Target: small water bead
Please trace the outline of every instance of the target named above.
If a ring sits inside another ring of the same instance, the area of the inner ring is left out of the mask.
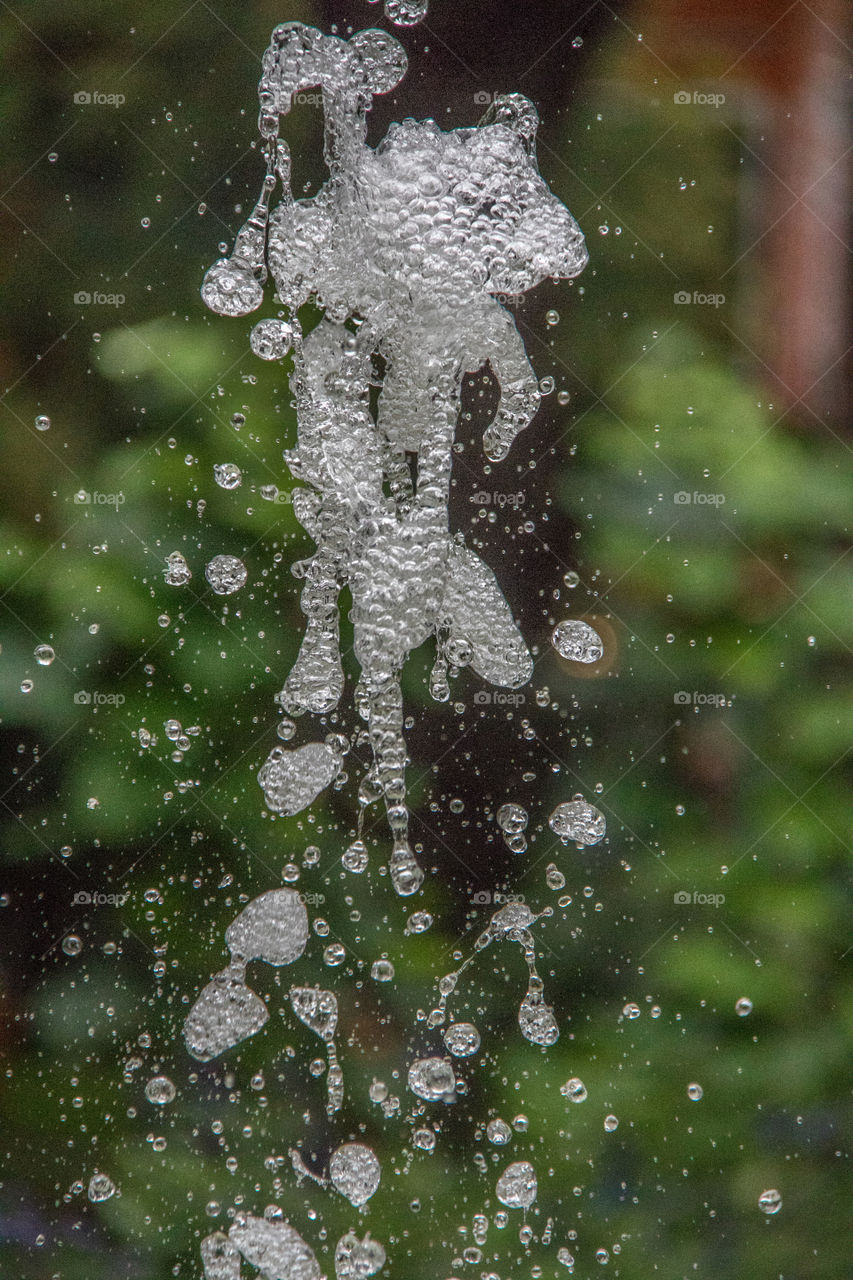
[[[24,678],[20,684],[20,691],[25,694],[29,693],[33,690],[34,686],[33,680],[29,678]]]
[[[227,462],[214,465],[214,477],[218,486],[226,490],[233,490],[240,486],[243,478],[241,469],[234,463]]]
[[[514,803],[506,803],[499,807],[496,816],[496,822],[503,832],[509,835],[513,835],[523,832],[528,824],[528,814],[522,806]]]
[[[172,586],[182,586],[187,584],[193,576],[185,558],[180,552],[174,551],[166,559],[166,568],[163,572],[166,584]]]
[[[509,1125],[499,1117],[489,1121],[486,1128],[486,1135],[489,1141],[494,1145],[502,1146],[507,1144],[510,1140],[512,1136],[512,1131]]]
[[[231,415],[230,421],[235,430],[239,430],[245,423],[246,419],[244,414],[240,412],[236,412]]]
[[[266,361],[273,361],[283,358],[291,349],[293,342],[293,330],[291,325],[279,319],[267,319],[259,322],[253,327],[250,336],[250,346],[255,355]]]
[[[618,1118],[612,1114],[608,1114],[605,1118],[603,1127],[607,1133],[615,1131],[618,1126],[619,1122]]]
[[[157,616],[157,624],[163,629],[167,628],[171,622],[171,617],[167,614],[163,613]]]
[[[598,843],[606,833],[606,820],[603,814],[594,806],[578,797],[569,802],[565,802],[557,806],[549,817],[549,827],[566,843],[570,840],[583,847]]]
[[[299,866],[294,863],[289,863],[284,865],[281,872],[282,879],[287,883],[294,883],[299,880],[301,873]]]
[[[377,982],[387,982],[393,980],[395,974],[395,970],[392,962],[386,959],[380,959],[372,963],[371,970],[371,978]]]
[[[735,1007],[735,1011],[739,1017],[746,1017],[753,1011],[753,1002],[747,997],[742,997],[737,1000]]]
[[[387,1085],[382,1080],[374,1079],[371,1084],[368,1091],[368,1095],[371,1101],[378,1104],[383,1102],[387,1099],[389,1091]]]
[[[610,1259],[608,1251],[602,1248],[596,1251],[595,1258],[598,1263],[604,1265],[608,1263]]]
[[[629,1020],[634,1020],[640,1017],[641,1011],[639,1006],[635,1003],[627,1003],[622,1009],[623,1016]]]
[[[561,1094],[566,1097],[573,1103],[582,1103],[588,1098],[588,1092],[582,1080],[577,1077],[571,1077],[560,1089]]]
[[[807,637],[807,642],[808,646],[814,648],[817,642],[815,636],[811,635]]]
[[[55,660],[55,652],[51,645],[45,644],[41,644],[34,649],[34,656],[38,664],[42,666],[49,666]]]
[[[574,1257],[567,1248],[561,1247],[558,1251],[556,1256],[559,1263],[567,1268],[572,1269],[574,1265]]]
[[[436,1135],[434,1129],[425,1128],[421,1128],[414,1131],[412,1139],[413,1144],[421,1150],[430,1151],[434,1150],[436,1143]]]
[[[443,1034],[443,1039],[448,1050],[454,1057],[467,1057],[476,1053],[480,1046],[481,1040],[478,1029],[471,1023],[466,1022],[452,1024],[446,1028]]]
[[[223,554],[215,557],[206,565],[205,576],[209,584],[217,595],[229,595],[238,591],[244,586],[247,579],[247,569],[244,563],[237,557]]]
[[[95,1203],[106,1201],[116,1193],[116,1187],[114,1183],[106,1174],[96,1171],[92,1176],[88,1185],[88,1199]]]
[[[273,484],[269,484],[261,486],[259,491],[262,499],[269,502],[275,502],[279,496],[279,490],[277,485]]]
[[[496,1195],[500,1202],[509,1208],[529,1208],[536,1198],[537,1192],[537,1178],[533,1167],[528,1161],[518,1161],[509,1165],[500,1176],[496,1185]]]
[[[604,644],[598,633],[588,624],[579,620],[568,619],[558,624],[552,633],[551,641],[554,647],[563,658],[587,664],[595,663],[602,658],[604,651]]]
[[[69,934],[62,940],[61,947],[62,951],[67,955],[73,957],[79,955],[83,948],[83,943],[81,938],[75,934]]]
[[[385,0],[385,16],[396,25],[403,26],[412,26],[417,24],[427,15],[429,0]]]
[[[702,1086],[697,1083],[690,1083],[687,1087],[687,1093],[689,1098],[694,1101],[702,1100],[703,1092]]]
[[[163,1106],[173,1101],[176,1095],[176,1087],[170,1078],[165,1076],[156,1076],[147,1082],[145,1089],[146,1098],[154,1105]]]
[[[769,1189],[762,1192],[758,1200],[758,1206],[761,1212],[769,1216],[775,1215],[782,1207],[782,1197],[780,1193],[777,1189]]]
[[[540,391],[543,396],[547,396],[553,393],[555,389],[555,379],[551,376],[547,376],[540,380],[539,387]]]
[[[367,849],[362,840],[355,840],[347,849],[342,856],[342,864],[346,870],[356,874],[362,874],[367,869],[369,858]]]
[[[564,887],[566,882],[565,877],[553,863],[552,863],[547,866],[545,878],[547,887],[552,890],[557,891]]]
[[[323,962],[330,967],[336,967],[343,963],[346,957],[346,952],[344,946],[339,943],[331,943],[324,949],[323,956]]]
[[[279,722],[276,728],[277,736],[284,741],[290,741],[295,735],[297,727],[294,721],[284,716]]]
[[[35,427],[38,431],[44,432],[50,429],[51,425],[51,419],[46,415],[38,415],[35,419],[34,423]]]
[[[570,589],[576,588],[580,581],[579,575],[574,571],[568,571],[563,577],[563,582],[566,587]]]
[[[560,320],[560,313],[556,310],[552,309],[547,311],[545,316],[546,322],[549,326],[556,326]]]

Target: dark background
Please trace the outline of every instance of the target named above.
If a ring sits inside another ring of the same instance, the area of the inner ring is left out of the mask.
[[[280,455],[296,434],[284,376],[250,354],[247,322],[209,316],[197,293],[203,274],[254,204],[263,171],[254,147],[258,61],[275,23],[293,17],[340,31],[383,23],[381,7],[360,3],[1,5],[3,309],[0,343],[3,500],[0,605],[2,743],[0,1273],[25,1280],[200,1276],[199,1240],[235,1215],[278,1202],[331,1275],[334,1241],[354,1224],[386,1243],[388,1277],[567,1275],[555,1252],[568,1247],[580,1277],[606,1265],[612,1275],[836,1279],[844,1273],[848,1154],[842,1137],[852,1016],[845,791],[849,450],[845,429],[847,250],[842,7],[834,5],[432,3],[426,24],[400,32],[411,58],[407,80],[372,113],[371,140],[404,115],[432,116],[445,128],[476,124],[488,93],[521,90],[540,108],[539,166],[585,230],[592,261],[577,282],[540,286],[514,310],[536,371],[556,386],[506,462],[487,470],[478,439],[492,386],[474,379],[456,467],[451,521],[496,571],[538,661],[522,706],[479,706],[477,678],[461,675],[447,705],[432,704],[425,683],[433,654],[415,653],[406,672],[414,836],[432,873],[418,901],[396,899],[380,869],[389,849],[384,817],[368,812],[370,871],[346,876],[339,859],[353,832],[363,751],[348,757],[349,783],[290,821],[264,817],[255,773],[276,741],[274,699],[297,652],[303,624],[289,564],[311,550],[289,507],[262,500],[261,485],[290,486]],[[405,1065],[441,1042],[416,1017],[435,1003],[434,983],[486,924],[495,892],[515,892],[555,913],[535,926],[540,968],[563,1035],[547,1052],[523,1041],[514,1020],[527,975],[518,948],[490,949],[466,973],[453,1011],[481,1027],[483,1051],[460,1069],[469,1091],[444,1112],[434,1153],[412,1147]],[[275,885],[312,844],[322,855],[298,880],[330,927],[291,970],[250,969],[273,1014],[260,1035],[206,1068],[187,1058],[179,1031],[195,994],[227,958],[221,934],[244,902]],[[339,995],[347,1105],[330,1128],[322,1111],[326,1084],[307,1070],[320,1042],[278,1009],[292,982],[329,984]],[[346,1137],[370,1141],[383,1163],[383,1182],[366,1215],[290,1173],[289,1146],[319,1168]],[[528,1157],[540,1176],[530,1244],[519,1241],[520,1213],[490,1231],[481,1261],[461,1262],[477,1212],[494,1221],[497,1171]],[[546,816],[578,790],[607,813],[608,838],[582,853],[553,841]],[[286,121],[298,191],[323,181],[321,112],[302,105]],[[548,643],[553,623],[568,615],[594,621],[607,645],[593,669],[560,662]],[[224,601],[208,592],[202,568],[221,551],[243,557],[248,587]],[[497,839],[493,812],[508,799],[528,808],[530,851],[516,858]],[[296,744],[355,723],[350,682],[336,721],[300,724]],[[528,1116],[506,1148],[490,1147],[482,1130],[490,1116]],[[160,1110],[145,1100],[144,1082],[162,1071],[177,1084],[177,1101]],[[163,584],[164,556],[181,549],[195,576],[183,590]],[[171,717],[200,730],[179,760],[162,727]],[[95,1168],[114,1179],[120,1194],[94,1206],[84,1191]],[[243,468],[242,488],[219,490],[212,465],[229,460]],[[389,1119],[367,1095],[375,1077],[402,1101]],[[590,1097],[574,1107],[558,1091],[569,1076],[582,1076]],[[369,966],[383,953],[395,963],[394,983],[373,983]],[[566,875],[566,906],[544,882],[551,861]],[[78,893],[128,894],[123,906],[75,903]],[[763,1216],[757,1198],[770,1187],[784,1197],[779,1214]],[[435,916],[426,934],[402,933],[414,909]],[[523,496],[515,505],[473,502],[480,491]],[[321,961],[331,939],[348,950],[340,969]],[[78,93],[123,95],[122,105],[75,102]],[[81,294],[122,295],[120,305],[74,301]],[[48,642],[57,658],[40,667],[33,649]],[[80,489],[112,500],[74,503]],[[81,689],[112,700],[81,705]]]

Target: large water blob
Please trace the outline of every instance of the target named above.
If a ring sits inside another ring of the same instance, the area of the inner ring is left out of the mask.
[[[337,597],[348,586],[353,600],[354,651],[361,673],[355,701],[366,720],[373,757],[371,780],[384,800],[393,841],[389,872],[398,895],[416,893],[424,877],[409,844],[400,670],[411,651],[434,635],[438,651],[432,693],[444,701],[448,666],[467,667],[494,685],[516,689],[530,678],[533,662],[493,573],[449,528],[448,509],[452,455],[464,375],[488,364],[502,391],[497,409],[484,434],[484,450],[491,461],[501,461],[539,408],[540,390],[512,316],[494,294],[521,294],[548,277],[574,278],[588,261],[583,237],[573,217],[542,181],[536,162],[537,113],[520,94],[497,97],[478,126],[442,132],[432,120],[395,123],[375,150],[366,144],[366,118],[374,96],[394,89],[406,71],[406,55],[396,38],[378,30],[359,31],[348,42],[295,22],[277,26],[263,60],[259,126],[267,165],[261,195],[231,254],[210,267],[201,289],[204,302],[221,316],[244,316],[260,307],[269,273],[288,318],[260,321],[253,332],[252,349],[263,359],[280,359],[293,347],[291,385],[297,416],[297,442],[284,455],[300,486],[293,491],[294,512],[318,550],[298,567],[307,626],[299,654],[278,700],[288,715],[329,713],[344,692]],[[314,198],[295,200],[290,187],[290,156],[278,129],[295,93],[319,87],[323,95],[328,180]],[[332,778],[332,763],[303,749],[276,749],[258,776],[271,808],[290,815],[305,807]],[[305,336],[297,312],[309,300],[323,306],[324,319]],[[377,414],[371,413],[369,392],[377,355],[385,363]],[[419,21],[426,4],[393,4],[393,21]]]

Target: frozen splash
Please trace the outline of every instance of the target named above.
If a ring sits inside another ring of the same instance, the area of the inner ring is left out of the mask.
[[[375,95],[391,92],[406,72],[406,54],[396,38],[379,30],[361,31],[346,42],[295,22],[276,27],[263,61],[259,126],[267,165],[260,200],[236,239],[233,254],[214,263],[205,276],[201,295],[210,309],[224,316],[245,316],[260,307],[269,273],[283,312],[254,326],[252,350],[265,360],[294,359],[290,383],[297,414],[297,441],[284,455],[300,486],[293,491],[293,512],[318,549],[293,569],[304,582],[300,601],[307,625],[298,657],[277,700],[287,715],[328,714],[344,693],[337,598],[345,586],[351,591],[354,651],[361,673],[354,700],[368,727],[374,763],[361,788],[383,798],[393,838],[390,873],[397,894],[414,894],[424,879],[408,841],[401,670],[410,652],[434,636],[437,652],[430,688],[439,701],[448,698],[448,670],[468,666],[490,684],[516,689],[531,677],[533,662],[493,572],[450,530],[448,514],[452,453],[464,375],[489,365],[502,390],[495,416],[483,435],[487,458],[500,462],[538,410],[540,390],[512,316],[494,295],[522,293],[549,277],[574,278],[588,261],[583,236],[568,210],[543,183],[536,161],[537,112],[530,101],[515,93],[496,98],[477,127],[443,131],[431,120],[395,123],[375,150],[366,143],[367,115]],[[290,184],[290,155],[278,129],[295,93],[320,87],[323,96],[328,179],[315,198],[294,200]],[[307,806],[336,775],[334,747],[315,743],[294,750],[276,747],[258,776],[270,809],[290,815]],[[426,15],[424,0],[386,0],[387,17],[408,26]],[[313,331],[304,334],[297,311],[312,300],[325,314]],[[371,411],[372,387],[379,387],[378,412]]]

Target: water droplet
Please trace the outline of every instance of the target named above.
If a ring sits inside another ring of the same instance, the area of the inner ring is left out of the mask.
[[[116,1193],[116,1187],[113,1181],[105,1174],[96,1171],[90,1179],[88,1186],[88,1196],[91,1202],[101,1202],[109,1199]]]
[[[703,1091],[702,1086],[697,1083],[690,1083],[687,1087],[687,1094],[690,1099],[696,1101],[701,1100],[703,1096]]]
[[[48,666],[54,661],[55,655],[54,649],[49,644],[40,644],[34,651],[34,655],[38,664],[44,666]]]
[[[586,1087],[581,1079],[577,1077],[572,1077],[560,1088],[560,1092],[573,1103],[581,1103],[587,1099],[588,1095]]]
[[[581,846],[594,845],[602,839],[606,831],[606,820],[603,814],[594,806],[585,801],[576,799],[570,802],[565,802],[557,806],[549,817],[549,827],[565,842],[572,841]]]
[[[739,1017],[746,1017],[753,1011],[753,1001],[747,997],[742,997],[737,1000],[735,1007],[735,1011]]]
[[[62,941],[61,948],[66,955],[74,957],[80,954],[83,948],[83,943],[81,938],[77,935],[72,933],[67,935]]]
[[[408,1073],[408,1085],[412,1092],[425,1101],[453,1101],[456,1089],[456,1080],[454,1070],[449,1060],[438,1057],[430,1057],[415,1060],[410,1067]]]
[[[332,1155],[329,1166],[329,1176],[334,1187],[356,1207],[361,1207],[374,1195],[380,1184],[381,1174],[380,1162],[371,1148],[359,1143],[346,1143],[339,1147]]]
[[[238,487],[242,482],[242,473],[239,467],[233,463],[223,463],[214,465],[214,475],[216,483],[222,488],[228,490],[232,490]]]
[[[563,658],[587,664],[595,663],[601,659],[604,651],[603,641],[596,631],[588,624],[579,620],[569,619],[559,623],[552,633],[552,643],[554,647]]]
[[[173,1101],[176,1095],[176,1087],[170,1078],[166,1076],[156,1076],[148,1081],[145,1087],[145,1094],[148,1101],[157,1106],[163,1106]]]
[[[229,595],[238,591],[244,586],[247,579],[247,570],[245,564],[237,557],[230,555],[220,555],[213,558],[205,568],[205,576],[209,584],[217,595]]]
[[[500,1176],[496,1185],[496,1195],[500,1202],[510,1208],[529,1208],[536,1198],[537,1192],[537,1178],[533,1167],[528,1161],[518,1161],[509,1165]]]
[[[445,1044],[449,1052],[455,1057],[467,1057],[476,1053],[480,1046],[480,1035],[477,1029],[472,1023],[466,1022],[453,1023],[446,1028],[443,1034]]]
[[[49,430],[51,426],[51,419],[46,415],[38,415],[35,419],[34,426],[35,424],[36,429],[42,432]]]
[[[261,321],[255,325],[250,334],[250,345],[255,355],[264,360],[271,361],[283,358],[289,351],[293,342],[293,331],[292,326],[285,322],[277,319],[269,319]]]
[[[510,835],[520,833],[526,829],[528,822],[528,815],[525,809],[516,803],[506,803],[499,807],[496,816],[496,821],[501,830]]]
[[[769,1189],[762,1192],[758,1200],[758,1206],[762,1213],[771,1216],[779,1212],[782,1206],[782,1198],[780,1192],[776,1189]]]
[[[393,980],[395,973],[393,964],[388,959],[381,959],[374,962],[371,967],[371,976],[374,981],[381,982],[387,982]]]
[[[185,557],[178,551],[172,553],[166,558],[167,566],[163,572],[166,583],[172,586],[184,586],[193,578]]]
[[[618,1126],[619,1122],[618,1118],[612,1114],[608,1114],[604,1120],[604,1128],[607,1133],[615,1131]]]

